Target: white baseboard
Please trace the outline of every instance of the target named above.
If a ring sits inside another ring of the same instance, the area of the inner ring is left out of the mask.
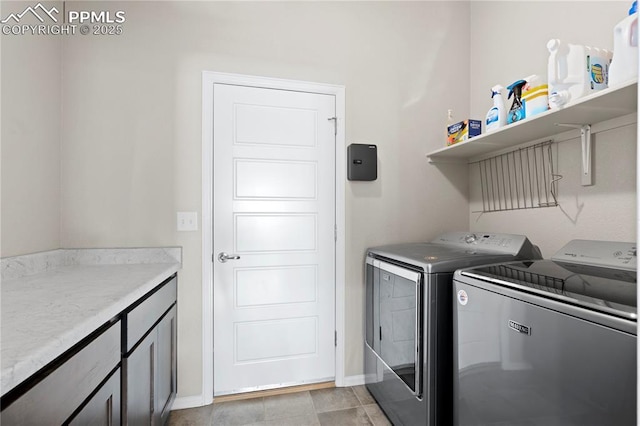
[[[365,374],[360,374],[362,375],[345,376],[342,382],[342,386],[346,387],[364,385],[365,383]]]
[[[175,399],[171,409],[171,411],[176,410],[191,408],[200,407],[206,405],[204,399],[203,395],[197,395],[193,396],[183,397],[178,397]]]

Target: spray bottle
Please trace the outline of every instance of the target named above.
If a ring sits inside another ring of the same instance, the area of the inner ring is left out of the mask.
[[[527,80],[519,80],[506,87],[509,91],[508,98],[509,100],[513,94],[514,98],[513,102],[507,115],[507,124],[511,124],[526,118],[526,112],[525,107],[522,101],[522,91],[523,87],[527,84]]]
[[[503,86],[497,85],[491,88],[491,95],[494,105],[488,112],[486,116],[485,127],[487,133],[498,129],[506,125],[506,111],[502,95]]]

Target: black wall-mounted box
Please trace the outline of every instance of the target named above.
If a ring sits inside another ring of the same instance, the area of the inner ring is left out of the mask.
[[[347,168],[348,180],[359,181],[372,181],[377,179],[377,145],[361,144],[350,144],[347,149]]]

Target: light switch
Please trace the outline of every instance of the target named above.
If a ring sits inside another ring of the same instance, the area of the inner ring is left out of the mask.
[[[198,223],[197,212],[177,212],[177,231],[198,231]]]

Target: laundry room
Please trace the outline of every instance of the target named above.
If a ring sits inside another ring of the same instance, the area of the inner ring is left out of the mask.
[[[616,63],[617,30],[630,15],[633,1],[3,1],[0,4],[1,123],[0,257],[2,258],[2,420],[25,419],[24,399],[53,394],[59,383],[73,383],[77,394],[69,401],[52,398],[39,412],[58,423],[80,418],[93,409],[93,397],[119,401],[112,414],[125,423],[139,400],[152,401],[152,409],[144,412],[157,423],[180,424],[181,415],[197,424],[301,424],[284,417],[286,409],[269,410],[270,398],[281,398],[297,386],[309,411],[294,411],[309,424],[438,424],[433,403],[452,414],[441,418],[446,423],[466,424],[468,417],[454,417],[455,403],[428,399],[429,386],[445,386],[448,395],[461,390],[439,375],[436,384],[424,381],[430,368],[414,352],[429,357],[429,340],[419,336],[425,314],[417,301],[428,292],[425,282],[438,282],[439,302],[455,309],[442,317],[471,309],[477,297],[467,286],[475,276],[453,276],[456,270],[495,262],[553,259],[566,263],[564,248],[579,255],[599,257],[601,248],[570,245],[575,240],[631,243],[601,250],[633,256],[633,267],[622,265],[622,281],[635,283],[635,242],[637,237],[637,72],[596,88],[583,86],[583,93],[553,98],[550,58],[557,45],[565,68],[570,48],[590,52],[579,58],[606,57],[605,77]],[[400,346],[385,346],[381,306],[367,312],[388,276],[410,303],[394,307],[412,318],[401,318]],[[487,113],[500,99],[511,112],[516,98],[544,100],[544,111],[486,132]],[[367,163],[375,172],[364,180],[353,179],[351,147],[376,148]],[[448,129],[454,123],[482,122],[481,135],[451,144]],[[148,348],[166,375],[153,379],[132,378],[136,371],[148,371],[140,349]],[[535,337],[536,328],[523,320],[498,318],[523,338]],[[101,365],[100,373],[68,375],[83,355]],[[419,255],[418,273],[396,267],[414,265],[417,251],[407,244],[436,243],[438,250]],[[254,404],[234,423],[223,409],[245,399]],[[460,332],[450,320],[443,329],[450,340],[438,344],[452,347]],[[420,402],[413,411],[392,395],[405,395]],[[468,251],[490,251],[482,260],[457,256]],[[393,379],[375,390],[376,373]],[[435,280],[438,273],[448,274],[448,285]],[[116,349],[108,361],[95,355]],[[543,97],[526,91],[545,86]],[[374,248],[405,245],[392,252]],[[637,58],[637,37],[629,42]],[[580,82],[565,78],[572,91]],[[454,259],[445,267],[436,257]],[[147,380],[152,389],[132,385]],[[438,353],[453,360],[453,350]]]

